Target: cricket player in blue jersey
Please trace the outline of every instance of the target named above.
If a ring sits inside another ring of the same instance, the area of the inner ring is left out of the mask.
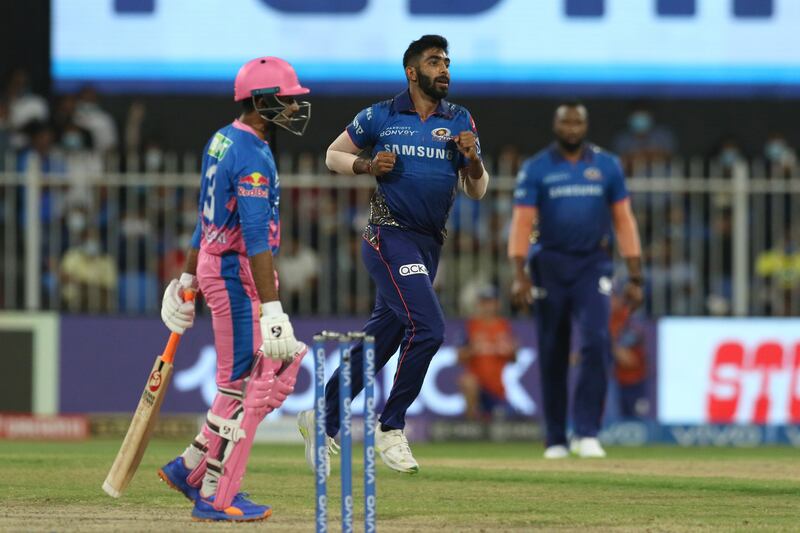
[[[616,244],[627,265],[628,277],[624,295],[630,308],[638,307],[642,300],[641,247],[637,228],[619,159],[585,140],[588,127],[588,115],[585,106],[575,102],[558,106],[554,120],[555,143],[524,162],[518,177],[508,248],[508,254],[514,273],[511,298],[519,305],[533,305],[537,329],[544,419],[546,426],[546,458],[565,458],[572,452],[582,457],[604,457],[605,453],[597,438],[601,424],[611,358],[609,326],[610,298],[612,287],[612,225]],[[567,449],[567,382],[572,321],[578,325],[580,343],[579,377],[572,406],[574,433],[571,449]]]
[[[326,161],[328,167],[339,174],[376,176],[377,188],[370,202],[369,222],[363,234],[362,255],[366,268],[377,287],[375,308],[363,331],[376,338],[376,368],[381,369],[399,348],[399,359],[391,391],[376,428],[376,448],[385,464],[398,472],[416,473],[419,469],[403,432],[406,412],[418,395],[430,363],[444,339],[444,315],[432,285],[436,274],[448,216],[458,189],[462,188],[470,198],[481,199],[490,180],[481,160],[476,126],[467,109],[446,101],[450,83],[447,39],[437,35],[426,35],[410,44],[403,57],[408,88],[396,96],[362,110],[328,149]],[[337,370],[326,386],[326,423],[328,453],[336,446],[332,439],[339,431]],[[313,470],[314,449],[313,410],[299,414],[298,423],[306,442],[306,459]],[[363,344],[357,343],[352,350],[352,389],[354,397],[362,388]],[[367,158],[358,156],[363,151],[369,151]]]
[[[273,156],[265,136],[270,123],[301,136],[310,116],[310,103],[295,101],[295,97],[310,92],[300,84],[292,65],[276,57],[261,57],[248,62],[239,71],[234,82],[234,99],[243,108],[239,119],[215,132],[204,149],[197,225],[183,275],[168,285],[162,301],[162,319],[171,331],[182,334],[193,324],[195,306],[182,299],[183,291],[200,289],[211,311],[217,360],[216,379],[218,390],[202,430],[182,454],[159,470],[160,478],[194,502],[193,519],[208,521],[258,521],[271,516],[270,506],[252,503],[239,490],[258,423],[270,412],[280,406],[293,389],[300,363],[308,348],[296,340],[288,316],[282,311],[273,259],[280,246],[280,185]]]

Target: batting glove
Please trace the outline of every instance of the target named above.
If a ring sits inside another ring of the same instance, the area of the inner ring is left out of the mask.
[[[184,301],[183,294],[185,290],[192,290],[196,291],[198,286],[196,277],[190,274],[183,273],[179,280],[173,279],[166,288],[162,300],[161,316],[162,320],[169,330],[178,334],[184,334],[185,330],[192,327],[195,315],[195,303],[192,301]]]
[[[298,343],[294,335],[292,326],[287,315],[283,311],[279,301],[263,303],[261,307],[262,313],[260,324],[263,339],[262,350],[265,356],[282,361],[291,361],[296,352]]]

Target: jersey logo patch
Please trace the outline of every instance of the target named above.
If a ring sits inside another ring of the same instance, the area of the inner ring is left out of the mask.
[[[401,276],[407,276],[420,274],[427,275],[429,274],[427,269],[424,264],[408,264],[400,266],[398,271]]]
[[[215,135],[208,149],[208,155],[215,158],[219,161],[223,159],[231,145],[233,144],[233,141],[218,132]]]
[[[591,180],[599,180],[602,178],[602,174],[600,170],[595,167],[588,167],[584,172],[584,178]]]
[[[268,198],[269,179],[257,171],[252,173],[239,179],[238,192],[239,196],[247,197]]]
[[[451,131],[447,128],[437,128],[432,131],[432,136],[434,141],[449,142],[452,138]]]

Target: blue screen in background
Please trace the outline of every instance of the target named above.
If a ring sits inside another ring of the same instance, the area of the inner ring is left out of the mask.
[[[53,0],[52,70],[56,88],[65,92],[89,82],[106,91],[230,93],[238,67],[255,56],[276,55],[293,63],[302,81],[318,94],[381,94],[405,85],[401,58],[409,42],[426,33],[440,33],[449,39],[454,94],[592,95],[703,96],[737,95],[800,96],[800,47],[793,46],[800,17],[800,0],[258,0]]]

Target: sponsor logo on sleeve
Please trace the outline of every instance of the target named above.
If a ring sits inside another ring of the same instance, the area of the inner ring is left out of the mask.
[[[428,275],[429,273],[425,265],[423,264],[409,264],[400,266],[398,271],[401,276],[407,276],[420,274],[424,275]]]
[[[233,141],[218,132],[215,135],[208,149],[208,155],[215,158],[219,161],[223,159],[231,145],[233,144]]]
[[[239,179],[238,186],[238,196],[244,197],[267,198],[269,193],[269,178],[258,172],[254,172]]]

